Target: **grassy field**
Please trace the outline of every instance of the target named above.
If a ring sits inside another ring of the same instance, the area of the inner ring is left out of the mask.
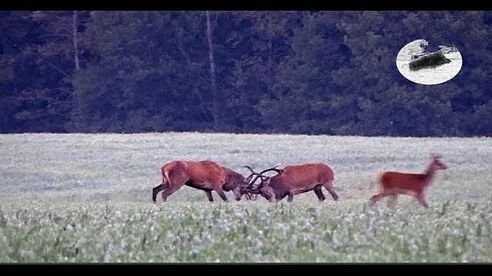
[[[492,138],[397,138],[284,135],[250,135],[178,133],[125,135],[113,134],[34,134],[0,135],[0,262],[348,262],[492,262]],[[151,201],[151,189],[161,182],[160,167],[165,163],[175,159],[188,160],[213,160],[247,175],[244,164],[260,169],[280,163],[285,165],[309,162],[324,162],[335,170],[335,189],[341,199],[335,203],[325,190],[327,201],[319,203],[313,192],[296,196],[293,203],[269,203],[264,200],[235,202],[231,193],[226,193],[231,202],[225,203],[213,192],[215,203],[209,203],[204,192],[186,186],[168,198],[166,203],[159,201],[155,206]],[[426,197],[431,208],[425,209],[409,198],[400,197],[397,208],[389,208],[384,199],[371,209],[367,205],[367,199],[378,191],[375,182],[378,172],[385,170],[420,172],[427,166],[431,153],[440,153],[449,169],[438,173]]]

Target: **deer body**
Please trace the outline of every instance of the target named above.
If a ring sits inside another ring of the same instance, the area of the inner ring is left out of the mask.
[[[262,173],[269,170],[276,170],[279,174],[272,177],[267,177],[266,180],[262,180],[261,184],[258,187],[259,193],[269,201],[279,201],[288,195],[288,201],[292,202],[295,195],[315,190],[314,191],[320,201],[326,200],[321,187],[325,187],[330,193],[335,201],[338,197],[333,188],[334,174],[333,170],[327,165],[320,163],[307,163],[309,164],[287,166],[281,170],[271,169],[266,170],[259,174],[257,178],[262,176]],[[256,179],[251,182],[256,182]]]
[[[425,192],[432,182],[432,180],[436,170],[444,170],[448,168],[443,164],[437,156],[433,156],[432,161],[424,172],[420,174],[412,173],[406,173],[390,171],[381,173],[379,179],[380,192],[370,198],[370,205],[374,205],[378,201],[384,197],[391,196],[393,204],[395,202],[399,194],[403,194],[415,197],[425,208],[429,207],[425,200]]]
[[[240,200],[240,192],[249,182],[240,174],[230,169],[224,167],[214,162],[206,160],[207,161],[174,161],[164,165],[161,169],[163,183],[153,188],[153,192],[152,199],[155,204],[157,195],[161,190],[163,200],[166,201],[168,196],[180,189],[184,185],[205,191],[209,201],[213,201],[211,191],[216,191],[224,201],[228,201],[224,191],[229,191],[233,190],[237,200]]]

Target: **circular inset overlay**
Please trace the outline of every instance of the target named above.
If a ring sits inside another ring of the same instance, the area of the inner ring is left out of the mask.
[[[404,77],[413,82],[425,85],[434,85],[443,83],[449,81],[457,75],[461,69],[463,63],[461,54],[456,47],[439,45],[439,50],[433,51],[426,50],[426,47],[430,44],[424,39],[419,39],[406,44],[399,52],[396,59],[396,64],[399,71]]]

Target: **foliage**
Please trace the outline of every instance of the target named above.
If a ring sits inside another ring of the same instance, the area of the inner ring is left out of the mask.
[[[0,133],[30,132],[120,132],[187,131],[258,133],[279,133],[412,136],[490,136],[492,132],[489,116],[492,100],[488,69],[492,66],[492,48],[485,38],[491,35],[491,12],[478,11],[405,12],[401,11],[259,12],[211,12],[212,41],[217,82],[215,92],[211,86],[205,12],[122,11],[78,12],[76,33],[73,29],[73,12],[5,12],[0,12]],[[463,68],[452,81],[436,86],[424,86],[409,82],[399,74],[395,64],[395,57],[402,46],[411,41],[423,37],[433,45],[453,45],[463,54]],[[76,53],[80,62],[80,69],[73,67]],[[74,47],[74,41],[78,41],[78,52]]]

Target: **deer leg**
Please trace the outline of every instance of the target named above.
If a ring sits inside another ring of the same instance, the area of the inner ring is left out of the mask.
[[[214,190],[219,194],[219,195],[223,201],[228,202],[228,200],[224,192],[220,187],[219,189]]]
[[[331,196],[332,196],[333,200],[337,201],[339,197],[335,192],[333,188],[333,187],[332,183],[326,183],[322,185],[327,189]]]
[[[428,204],[426,202],[423,194],[418,194],[417,197],[416,197],[420,204],[426,208],[428,208]]]
[[[174,186],[170,186],[169,188],[165,189],[164,190],[162,193],[162,197],[163,201],[167,201],[167,197],[169,196],[178,190],[182,187],[184,183],[182,183],[182,184]]]
[[[182,172],[178,170],[172,169],[168,174],[166,184],[167,184],[163,192],[162,193],[162,197],[163,201],[167,201],[167,197],[168,197],[172,194],[178,190],[184,185],[189,185],[191,182],[189,176]]]
[[[389,194],[387,194],[383,192],[380,193],[375,195],[371,197],[369,201],[369,205],[372,206],[378,201],[382,198],[388,195]]]
[[[154,203],[156,203],[156,199],[157,195],[160,191],[164,190],[164,184],[161,184],[157,186],[152,189],[152,199]]]
[[[288,193],[288,197],[287,201],[290,202],[292,202],[294,197],[294,195],[290,190]]]
[[[212,190],[205,190],[205,192],[209,201],[212,202],[214,201],[213,198],[211,191]]]
[[[283,198],[285,198],[289,193],[287,192],[285,193],[280,195],[278,198],[274,195],[272,196],[271,201],[272,202],[277,202],[283,200]]]
[[[337,201],[339,197],[332,188],[330,191],[329,189],[329,192],[331,195],[334,201]]]
[[[320,202],[324,201],[326,199],[323,193],[322,192],[322,185],[319,185],[314,188],[314,191]]]
[[[395,207],[397,202],[398,195],[397,194],[393,194],[393,196],[392,194],[388,202],[388,207]]]

